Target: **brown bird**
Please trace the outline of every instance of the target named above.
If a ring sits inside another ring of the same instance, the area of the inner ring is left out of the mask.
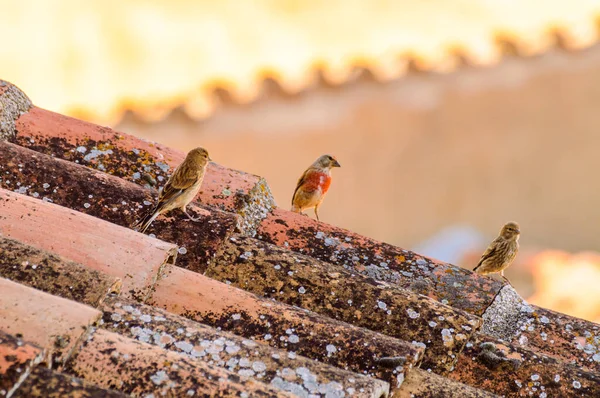
[[[518,251],[519,247],[518,241],[520,234],[520,230],[519,225],[515,222],[509,222],[503,226],[498,237],[491,243],[483,254],[477,265],[473,270],[478,273],[484,275],[495,273],[499,273],[506,281],[510,283],[503,273],[506,268],[511,265]]]
[[[211,160],[207,151],[203,148],[198,147],[189,152],[184,160],[175,170],[159,194],[158,201],[155,207],[149,212],[138,222],[134,225],[134,229],[143,233],[159,215],[170,211],[174,209],[180,208],[187,217],[194,222],[200,220],[191,216],[187,211],[187,206],[195,197],[199,192],[206,170],[209,161]]]
[[[291,211],[302,214],[303,211],[313,207],[317,220],[319,220],[318,209],[324,198],[328,190],[331,183],[331,169],[334,167],[341,167],[335,157],[328,155],[323,155],[316,160],[303,174],[298,181],[292,200],[292,207]]]

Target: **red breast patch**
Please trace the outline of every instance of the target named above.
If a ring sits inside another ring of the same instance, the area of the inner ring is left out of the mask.
[[[302,190],[309,192],[315,191],[320,189],[323,195],[327,192],[331,183],[331,176],[326,173],[316,171],[312,171],[306,174],[305,180],[302,186]]]

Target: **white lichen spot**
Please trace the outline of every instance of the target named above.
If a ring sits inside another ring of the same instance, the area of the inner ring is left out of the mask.
[[[540,319],[540,322],[546,324],[548,324],[550,321],[548,317],[544,316],[543,315]]]
[[[531,380],[534,381],[536,381],[540,379],[540,378],[539,374],[534,374],[531,376]]]
[[[572,384],[575,389],[577,389],[581,388],[581,383],[578,381],[574,380]]]
[[[302,285],[298,290],[299,293],[302,294],[306,293],[306,290]]]
[[[554,378],[554,382],[557,383],[559,382],[561,378],[560,375],[556,374]]]
[[[161,385],[161,384],[169,379],[168,375],[163,371],[158,371],[157,373],[151,376],[150,377],[151,381],[156,385]]]
[[[381,301],[377,301],[377,304],[380,309],[385,310],[387,309],[387,307],[386,303]]]
[[[450,329],[443,329],[441,333],[444,344],[444,345],[448,345],[452,344],[454,339],[451,333],[452,333]]]
[[[323,232],[319,231],[320,232],[317,232],[315,236],[316,236],[317,239],[323,239],[325,235]]]
[[[50,184],[46,183],[45,183],[41,186],[45,189],[48,189],[50,186]]]
[[[244,252],[241,256],[240,254],[240,258],[243,258],[241,259],[248,260],[251,256],[252,258],[253,253],[249,251]]]
[[[539,396],[539,398],[547,398],[547,394],[545,392],[541,392]]]
[[[411,343],[415,346],[419,348],[425,349],[427,345],[422,342],[412,341]]]
[[[140,172],[136,172],[132,174],[132,178],[135,180],[137,180],[141,178],[141,176]]]
[[[420,317],[420,314],[412,309],[410,308],[406,310],[408,314],[411,319],[416,319]]]
[[[149,315],[144,314],[139,317],[140,320],[146,323],[148,323],[152,321],[152,317]]]
[[[231,345],[233,346],[227,346],[225,350],[228,354],[234,354],[240,351],[241,348],[240,347],[236,345]]]
[[[86,208],[86,209],[92,206],[88,203],[84,203],[84,208]]]
[[[87,152],[87,148],[83,146],[80,146],[76,148],[77,152],[81,153],[85,153]]]
[[[187,253],[187,249],[184,247],[179,247],[178,249],[178,253],[182,255],[185,255]]]
[[[264,362],[260,361],[254,361],[252,365],[252,369],[256,372],[261,372],[265,371],[267,367],[266,366]]]
[[[235,320],[240,320],[241,318],[241,314],[239,313],[234,313],[236,314],[232,314],[232,319]]]
[[[288,358],[291,359],[296,359],[297,355],[295,352],[288,352]]]
[[[117,313],[113,313],[111,316],[111,320],[116,321],[114,322],[118,322],[122,320],[122,319],[121,315]]]
[[[272,335],[270,334],[265,334],[264,339],[266,341],[270,340],[272,339]]]
[[[187,391],[186,394],[187,396],[191,396],[190,397],[195,395],[195,390],[191,389]]]
[[[325,246],[335,246],[337,243],[337,241],[333,238],[326,238],[324,241]]]
[[[239,375],[242,376],[246,377],[250,377],[254,376],[255,372],[251,369],[240,369],[238,372]]]
[[[326,346],[327,354],[328,352],[328,357],[331,357],[337,350],[336,346],[332,344],[330,344]]]
[[[596,362],[600,362],[600,353],[597,353],[592,356],[592,360]]]
[[[515,380],[515,384],[520,388],[522,387],[522,385],[521,381],[517,380]]]
[[[299,342],[299,337],[297,335],[294,334],[290,335],[290,336],[288,340],[289,342],[294,344]]]
[[[274,268],[275,270],[279,270],[281,269],[281,265],[277,264],[275,266],[274,264]]]

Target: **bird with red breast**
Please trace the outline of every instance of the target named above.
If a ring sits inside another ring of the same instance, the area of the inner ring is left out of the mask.
[[[298,181],[292,200],[292,206],[291,211],[302,214],[304,210],[313,208],[317,219],[319,221],[318,209],[322,202],[330,186],[332,178],[331,173],[332,168],[337,167],[341,167],[336,158],[330,155],[322,155],[304,172]]]

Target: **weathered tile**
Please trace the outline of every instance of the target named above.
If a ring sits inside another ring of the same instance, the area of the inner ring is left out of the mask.
[[[209,277],[235,286],[259,295],[310,310],[320,314],[407,341],[417,342],[426,346],[422,367],[440,373],[450,371],[453,367],[458,354],[471,335],[481,325],[481,319],[391,284],[380,282],[345,269],[340,266],[317,260],[252,238],[237,235],[232,237],[204,274]]]
[[[3,235],[82,264],[89,268],[111,276],[119,277],[122,281],[122,292],[128,296],[143,298],[147,296],[164,264],[173,262],[177,252],[175,246],[98,219],[51,203],[47,203],[27,196],[0,189],[0,231]]]
[[[535,306],[524,306],[523,311],[524,315],[512,340],[512,344],[549,356],[557,358],[593,372],[600,374],[600,325],[589,321]]]
[[[459,267],[444,263],[421,256],[413,252],[371,239],[312,219],[301,215],[280,209],[274,209],[260,225],[257,234],[259,239],[324,261],[343,266],[348,269],[377,279],[397,284],[402,287],[462,310],[480,316],[492,302],[497,292],[502,288],[503,284],[491,278],[481,276]]]
[[[101,312],[91,307],[42,292],[0,277],[0,290],[1,294],[0,307],[0,330],[12,335],[21,337],[25,340],[47,349],[50,357],[49,363],[60,363],[65,361],[84,336],[89,326],[95,323],[101,316]]]
[[[492,393],[460,383],[421,369],[413,369],[408,374],[401,388],[394,393],[391,397],[396,398],[448,398],[452,397],[461,398],[493,398],[498,396]]]
[[[311,394],[324,397],[327,390],[343,391],[355,397],[371,397],[378,398],[388,393],[389,389],[388,383],[337,368],[299,356],[288,357],[288,352],[272,348],[264,344],[259,344],[251,340],[195,322],[160,309],[129,300],[112,297],[107,300],[103,307],[103,316],[100,327],[123,336],[162,347],[228,370],[237,374],[255,378],[260,377],[260,381],[301,396]]]
[[[13,397],[18,398],[120,398],[126,398],[126,395],[116,391],[100,388],[75,377],[60,373],[38,366],[30,374],[16,391]]]
[[[2,328],[0,331],[0,397],[10,397],[37,364],[44,360],[45,354],[44,350],[28,342],[24,342],[21,338],[5,333]]]
[[[85,213],[121,226],[129,227],[137,220],[153,205],[157,195],[154,191],[116,177],[46,155],[8,143],[0,142],[0,188],[15,191]],[[190,222],[180,211],[174,211],[168,215],[159,217],[148,230],[149,234],[154,234],[163,241],[176,243],[181,248],[177,259],[178,263],[187,267],[192,267],[201,272],[221,243],[235,228],[238,217],[233,214],[211,209],[208,216],[200,213],[200,209],[191,204],[190,211],[199,215],[201,222]],[[139,238],[140,243],[146,241]]]
[[[540,397],[591,397],[600,396],[600,374],[589,372],[537,352],[528,350],[484,334],[476,334],[475,338],[467,344],[465,349],[459,357],[455,370],[446,377],[501,395],[512,397],[524,397],[534,395]]]
[[[109,276],[87,268],[83,265],[66,260],[58,256],[22,243],[12,239],[0,236],[0,277],[6,278],[19,283],[48,293],[95,307],[99,305],[110,292],[119,292],[121,288],[121,282],[119,278]]]
[[[124,178],[143,185],[142,176],[147,175],[162,185],[171,172],[185,157],[184,153],[127,134],[51,112],[33,106],[29,112],[21,116],[16,122],[18,134],[13,141],[20,145],[43,153],[74,162]],[[210,163],[198,201],[240,215],[238,227],[246,233],[253,233],[260,220],[265,217],[275,203],[265,180],[257,176],[223,167],[215,163]]]
[[[403,379],[405,369],[419,364],[423,354],[421,347],[400,340],[316,314],[306,310],[261,298],[247,292],[217,281],[200,274],[176,267],[168,267],[163,278],[158,282],[150,304],[163,308],[170,312],[184,316],[195,321],[228,331],[255,341],[290,351],[292,356],[297,354],[344,369],[389,381],[393,388]]]
[[[283,391],[254,380],[162,348],[118,335],[98,328],[90,337],[76,355],[69,362],[66,368],[67,372],[104,388],[110,388],[137,396],[147,396],[146,394],[168,397],[198,396],[241,397],[293,397]]]
[[[0,140],[11,140],[15,138],[16,132],[15,121],[23,114],[29,110],[32,105],[28,97],[17,87],[10,83],[0,79]]]

